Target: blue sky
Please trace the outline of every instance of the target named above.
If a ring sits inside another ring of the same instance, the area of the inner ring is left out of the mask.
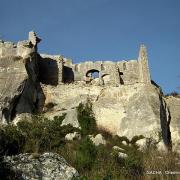
[[[180,0],[12,0],[0,0],[0,33],[1,39],[17,42],[19,40],[27,39],[27,35],[30,30],[35,30],[42,39],[42,41],[39,45],[39,50],[41,53],[56,54],[61,54],[67,57],[72,58],[75,63],[86,60],[120,60],[137,59],[140,44],[146,44],[148,51],[149,63],[152,79],[160,85],[165,93],[173,91],[180,91],[177,87],[180,86]]]

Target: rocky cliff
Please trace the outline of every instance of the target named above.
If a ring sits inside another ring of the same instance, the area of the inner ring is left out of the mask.
[[[19,114],[24,113],[32,113],[37,112],[42,110],[45,97],[44,97],[42,89],[40,85],[39,78],[37,44],[33,44],[34,42],[33,38],[36,39],[35,33],[29,40],[20,42],[19,41],[18,45],[14,45],[14,49],[9,52],[9,48],[4,45],[5,43],[1,42],[2,49],[4,53],[0,57],[0,109],[1,109],[0,113],[0,117],[1,121],[5,123],[10,122]]]
[[[180,153],[180,140],[179,142],[180,136],[180,96],[175,97],[171,96],[167,97],[166,96],[166,101],[168,108],[169,106],[169,111],[171,116],[171,120],[169,125],[170,127],[172,143],[173,150]]]
[[[71,84],[67,85],[60,85],[56,87],[48,86],[43,87],[46,97],[45,106],[50,103],[54,103],[55,105],[51,111],[45,112],[45,115],[50,118],[52,118],[60,114],[67,113],[65,120],[63,121],[64,125],[69,123],[76,127],[78,127],[76,108],[81,102],[85,103],[89,98],[93,104],[93,109],[97,123],[98,127],[107,130],[113,134],[130,138],[137,135],[144,135],[145,137],[154,138],[157,140],[161,139],[159,136],[161,133],[162,139],[166,146],[171,146],[171,135],[169,127],[170,120],[168,108],[165,101],[159,88],[153,85],[136,84],[132,85],[116,87],[106,87],[96,86],[81,84]]]

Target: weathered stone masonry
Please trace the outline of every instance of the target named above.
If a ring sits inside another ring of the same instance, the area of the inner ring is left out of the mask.
[[[147,54],[146,49],[143,44],[140,48],[138,60],[122,61],[112,62],[114,61],[87,61],[77,64],[73,64],[72,60],[59,56],[46,55],[42,54],[41,57],[42,57],[40,65],[42,68],[42,80],[48,84],[53,84],[70,83],[74,82],[83,81],[90,84],[105,85],[111,85],[115,86],[124,85],[129,85],[137,83],[142,83],[147,84],[151,83],[150,73],[149,71]],[[97,73],[97,77],[93,77],[93,73]],[[51,83],[55,81],[57,83]]]
[[[70,83],[74,82],[83,81],[90,84],[119,86],[120,85],[129,85],[137,83],[142,83],[147,84],[151,83],[151,80],[149,71],[147,54],[146,49],[143,44],[140,48],[138,60],[120,61],[87,61],[77,64],[73,64],[72,60],[64,57],[60,55],[47,55],[41,54],[39,57],[39,74],[41,82],[45,84],[49,84],[56,85],[64,83]],[[11,56],[19,56],[24,58],[26,55],[31,53],[30,51],[34,52],[33,48],[37,48],[37,46],[33,46],[39,42],[40,42],[40,38],[37,37],[34,32],[29,32],[29,40],[21,41],[16,44],[10,42],[6,42],[0,41],[0,57]],[[92,77],[94,73],[96,73],[96,77]]]

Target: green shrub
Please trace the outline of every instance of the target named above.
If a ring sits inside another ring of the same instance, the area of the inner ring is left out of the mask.
[[[156,132],[152,132],[154,133],[149,137],[146,138],[146,144],[145,145],[144,152],[149,153],[150,153],[155,150],[157,150],[157,144],[162,141],[163,141],[162,137],[162,133],[160,130]]]
[[[3,180],[16,180],[21,179],[21,172],[17,171],[18,170],[13,170],[12,168],[8,163],[4,162],[2,161],[4,160],[0,160],[0,179]]]
[[[61,125],[63,120],[65,116],[64,114],[63,116],[59,116],[54,118],[54,120],[47,120],[49,119],[42,117],[44,116],[35,116],[30,120],[23,120],[17,123],[17,126],[13,125],[10,124],[1,128],[0,129],[0,155],[8,154],[27,153],[25,152],[34,153],[39,153],[47,151],[51,151],[62,146],[65,142],[64,138],[66,134],[71,133],[75,131],[77,131],[78,130],[70,125],[62,126]]]
[[[20,153],[25,142],[25,139],[21,132],[17,130],[17,127],[13,125],[6,125],[8,126],[1,127],[0,132],[0,156],[3,155],[10,155]]]
[[[81,169],[86,170],[90,170],[92,167],[95,161],[97,153],[97,150],[95,146],[89,138],[90,137],[87,137],[83,139],[80,144],[76,153],[76,164],[78,169],[83,170]]]
[[[65,116],[64,114],[63,116],[59,116],[54,118],[54,120],[49,120],[40,116],[35,116],[32,121],[26,122],[28,121],[22,121],[18,123],[18,128],[22,133],[25,137],[26,141],[24,148],[24,152],[32,152],[36,153],[46,151],[50,151],[55,148],[59,147],[65,143],[64,138],[67,133],[70,133],[76,130],[76,128],[73,128],[71,125],[61,126],[63,120]]]
[[[95,133],[97,128],[96,126],[96,122],[93,111],[92,110],[92,103],[88,100],[86,104],[85,105],[81,103],[79,105],[77,108],[77,113],[78,121],[80,125],[81,129],[81,132],[82,136],[88,135],[89,134],[93,134]]]
[[[139,136],[135,136],[130,140],[126,137],[125,136],[119,137],[120,136],[115,136],[113,141],[114,145],[115,145],[121,148],[122,149],[116,150],[114,152],[114,156],[118,162],[119,162],[120,166],[125,168],[124,170],[124,174],[127,175],[137,175],[135,176],[144,174],[143,173],[143,153],[139,150],[139,146],[135,143],[139,140],[144,138],[145,137],[141,135]],[[118,156],[119,152],[121,152],[127,154],[127,156],[126,158],[122,158]],[[125,141],[126,143],[126,144],[122,142]]]
[[[165,97],[171,96],[176,97],[178,97],[179,93],[175,91],[172,92],[167,94],[166,93]]]
[[[127,156],[128,154],[127,158],[123,159],[125,160],[124,163],[125,168],[127,171],[127,175],[134,175],[132,176],[136,175],[134,176],[142,175],[143,173],[143,154],[142,152],[135,149],[129,149],[129,151],[127,151]]]

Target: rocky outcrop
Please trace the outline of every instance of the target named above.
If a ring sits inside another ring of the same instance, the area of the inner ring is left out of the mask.
[[[171,115],[170,130],[171,134],[172,146],[173,150],[180,153],[180,140],[179,142],[180,136],[180,96],[175,97],[171,96],[167,96],[169,97],[166,97],[166,102],[169,109],[170,115]]]
[[[1,122],[11,122],[18,114],[27,113],[31,113],[36,112],[42,109],[45,98],[41,86],[39,82],[38,63],[37,44],[32,44],[33,38],[31,34],[31,38],[30,40],[18,42],[16,50],[12,51],[15,53],[10,56],[4,49],[4,54],[1,54],[0,61],[0,118]],[[33,39],[36,39],[35,34]]]
[[[107,87],[91,85],[81,84],[66,84],[55,87],[47,86],[43,88],[46,93],[46,104],[50,102],[57,103],[53,112],[47,112],[46,115],[48,117],[55,115],[73,111],[74,115],[70,117],[69,122],[77,121],[77,117],[76,117],[74,112],[79,103],[85,103],[89,98],[93,104],[93,109],[98,127],[105,129],[112,133],[121,136],[125,136],[130,139],[134,136],[139,135],[143,135],[146,137],[152,137],[159,141],[159,134],[163,134],[163,139],[166,145],[169,146],[170,138],[169,133],[169,120],[167,107],[163,99],[159,99],[162,95],[158,87],[151,85],[147,85],[138,83],[133,85],[124,85],[117,87],[113,87],[111,86]]]
[[[16,178],[14,179],[30,180],[28,179],[41,180],[39,179],[46,180],[69,180],[79,176],[78,172],[74,168],[69,165],[68,164],[65,159],[57,154],[53,153],[45,153],[41,155],[35,154],[21,154],[14,156],[10,156],[4,157],[4,163],[6,163],[11,170],[12,171],[13,171]]]

